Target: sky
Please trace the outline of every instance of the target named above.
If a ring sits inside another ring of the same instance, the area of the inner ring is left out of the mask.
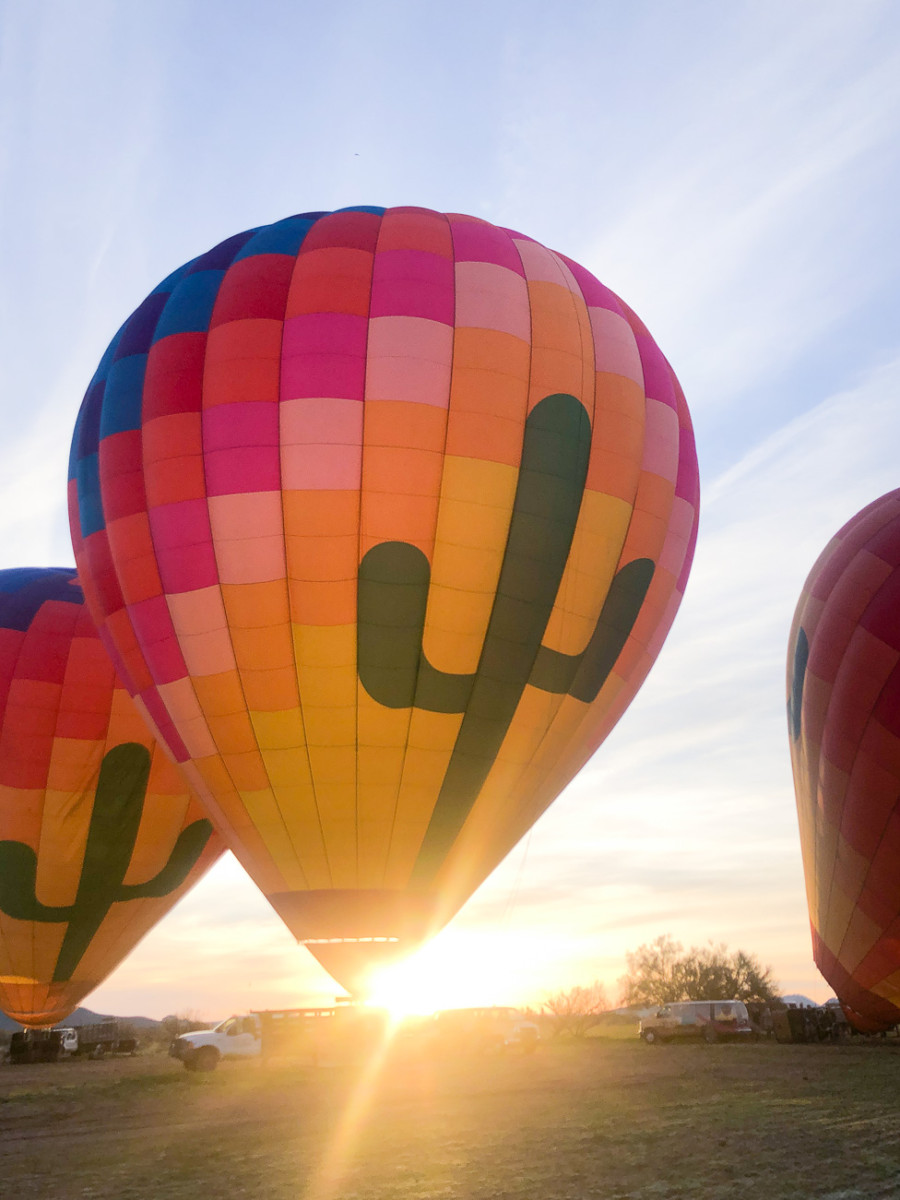
[[[64,489],[72,422],[97,361],[120,323],[170,270],[232,233],[296,212],[365,204],[411,204],[472,214],[521,231],[581,262],[638,311],[680,377],[695,423],[702,486],[700,539],[683,606],[657,664],[617,729],[540,821],[398,983],[411,995],[428,978],[451,1003],[538,1003],[551,992],[600,979],[615,998],[627,951],[664,933],[688,946],[722,942],[758,955],[784,991],[823,1000],[831,993],[812,962],[784,710],[785,655],[790,621],[808,569],[833,533],[862,506],[897,485],[900,432],[900,252],[895,201],[900,188],[900,14],[892,0],[781,0],[585,2],[352,0],[313,5],[303,0],[156,0],[148,6],[105,0],[4,0],[0,19],[0,567],[72,564]],[[228,855],[85,1002],[95,1010],[158,1017],[177,1011],[214,1019],[245,1008],[329,1003],[336,989]]]

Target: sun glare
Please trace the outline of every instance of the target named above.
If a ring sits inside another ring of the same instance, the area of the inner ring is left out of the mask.
[[[375,979],[370,999],[371,1005],[387,1009],[396,1018],[415,1015],[428,1015],[444,1009],[511,1003],[508,992],[508,977],[492,946],[485,946],[480,954],[477,942],[470,938],[455,938],[449,936],[431,943],[405,960],[380,971]]]

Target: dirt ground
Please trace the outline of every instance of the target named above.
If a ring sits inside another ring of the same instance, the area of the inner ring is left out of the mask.
[[[640,1042],[595,1040],[580,1044],[543,1044],[533,1056],[413,1057],[393,1051],[364,1066],[226,1063],[211,1075],[193,1075],[165,1056],[0,1068],[0,1194],[20,1200],[232,1200],[429,1200],[448,1197],[532,1200],[670,1200],[756,1200],[883,1200],[900,1197],[900,1047],[874,1044],[838,1046],[698,1045],[647,1047]]]

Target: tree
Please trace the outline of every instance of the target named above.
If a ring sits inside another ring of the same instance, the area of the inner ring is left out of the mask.
[[[541,1011],[552,1023],[554,1036],[565,1033],[577,1038],[584,1037],[590,1028],[597,1024],[610,1007],[606,990],[603,984],[595,980],[592,984],[585,986],[577,986],[548,995],[542,1004]]]
[[[685,1000],[736,999],[767,1002],[777,999],[778,995],[770,967],[763,967],[756,957],[742,950],[730,952],[724,943],[701,948],[693,947],[685,953],[681,944],[674,941],[670,935],[662,935],[649,944],[644,944],[626,956],[628,971],[620,980],[622,1003],[629,1005],[658,1005]]]

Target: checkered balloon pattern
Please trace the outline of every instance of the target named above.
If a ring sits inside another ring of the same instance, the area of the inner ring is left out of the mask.
[[[51,1025],[66,1017],[118,964],[225,849],[174,763],[155,741],[119,680],[87,611],[75,573],[72,569],[27,568],[0,571],[0,1009],[29,1027]]]
[[[699,479],[688,409],[671,368],[637,316],[584,268],[527,237],[471,217],[411,208],[361,208],[299,215],[234,236],[169,275],[130,316],[110,345],[84,399],[72,446],[69,505],[76,560],[92,614],[136,703],[174,755],[229,844],[288,925],[338,978],[356,987],[359,969],[418,942],[449,919],[604,740],[647,675],[674,617],[687,579],[696,533]]]
[[[804,586],[791,631],[788,666],[788,713],[793,767],[815,961],[857,1027],[865,1031],[884,1029],[900,1022],[900,492],[888,493],[858,513],[835,535],[816,562]]]

